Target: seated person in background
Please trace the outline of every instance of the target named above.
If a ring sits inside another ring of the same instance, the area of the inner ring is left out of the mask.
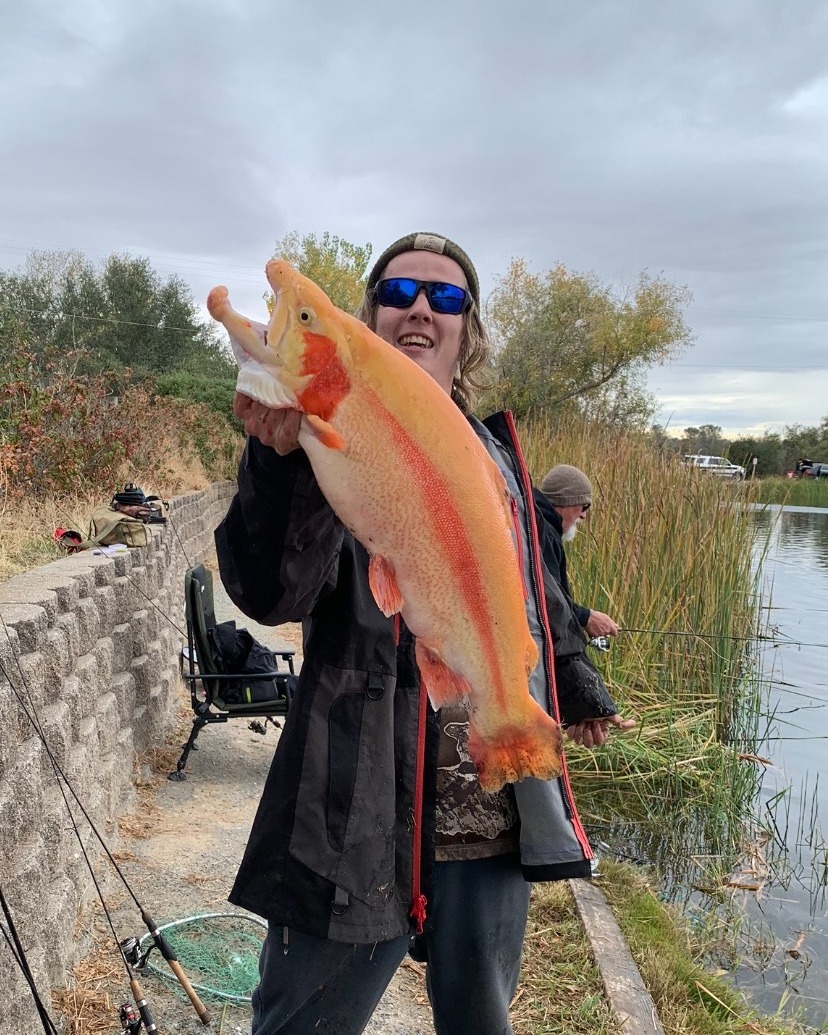
[[[543,479],[540,490],[534,489],[535,501],[545,520],[541,535],[541,546],[544,562],[570,602],[580,625],[590,637],[618,635],[618,625],[605,613],[576,604],[573,600],[568,578],[563,544],[572,540],[592,503],[592,486],[587,476],[575,466],[560,464],[551,469]]]

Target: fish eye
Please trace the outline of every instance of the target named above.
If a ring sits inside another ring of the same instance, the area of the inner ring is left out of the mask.
[[[298,316],[300,321],[307,324],[313,321],[315,314],[310,308],[304,307],[299,310]]]

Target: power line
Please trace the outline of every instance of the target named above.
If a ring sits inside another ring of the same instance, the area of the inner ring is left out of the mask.
[[[716,315],[731,315],[740,316],[747,319],[754,319],[785,322],[828,323],[828,316],[806,316],[800,315],[792,316],[773,314],[754,313],[747,310],[736,310],[712,307],[698,307],[691,304],[690,311],[697,313],[704,313]]]
[[[219,277],[227,270],[237,271],[243,279],[265,280],[264,263],[260,267],[217,260],[188,258],[186,264],[178,262],[171,258],[163,258],[168,253],[161,253],[148,249],[116,249],[106,252],[96,249],[36,244],[25,246],[21,244],[1,244],[12,239],[0,237],[0,243],[5,250],[20,252],[28,256],[32,251],[81,253],[84,257],[93,256],[105,259],[125,253],[151,259],[154,266],[165,267],[179,273],[188,270],[193,273],[206,274],[215,271]]]
[[[208,324],[197,324],[193,327],[181,327],[144,322],[123,320],[113,317],[101,317],[71,312],[63,312],[56,314],[30,308],[18,308],[5,311],[14,315],[28,314],[38,316],[44,319],[71,319],[105,323],[118,326],[144,327],[159,330],[180,331],[194,335],[199,330],[212,325]],[[668,364],[669,367],[691,367],[699,369],[722,369],[731,370],[735,373],[758,373],[782,371],[794,372],[807,370],[817,372],[828,370],[828,366],[796,365],[787,364],[783,366],[769,365],[761,367],[737,367],[725,364],[706,364],[677,362]]]
[[[244,279],[262,280],[264,276],[264,264],[257,266],[207,259],[188,258],[186,263],[178,263],[168,258],[162,258],[166,253],[155,252],[151,249],[133,249],[125,248],[121,251],[136,253],[153,260],[154,264],[167,267],[176,272],[189,272],[203,274],[216,270],[220,276],[223,271],[235,271]],[[715,315],[738,316],[746,319],[796,323],[828,323],[828,315],[814,316],[757,313],[747,310],[691,305],[687,308],[690,313]],[[50,245],[40,242],[26,244],[18,239],[0,236],[0,242],[6,250],[29,254],[32,250],[43,251],[75,252],[107,258],[120,253],[116,250],[102,251],[97,248],[71,247]]]
[[[677,361],[666,363],[663,367],[654,369],[663,371],[673,367],[693,367],[703,369],[714,369],[731,370],[735,373],[750,373],[779,372],[809,370],[814,372],[828,370],[828,365],[808,364],[765,364],[760,367],[737,366],[732,364],[694,363]]]
[[[51,314],[37,309],[21,308],[6,311],[15,315],[28,314],[38,315],[45,319],[75,319],[108,323],[125,326],[144,327],[160,330],[182,331],[192,334],[205,328],[205,324],[199,324],[189,327],[180,327],[158,323],[151,323],[123,320],[112,317],[104,317],[90,316],[83,314],[62,312],[58,314]]]

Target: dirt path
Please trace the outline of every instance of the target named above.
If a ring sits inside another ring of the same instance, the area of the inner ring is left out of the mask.
[[[244,719],[204,728],[187,765],[188,780],[180,783],[167,780],[162,773],[145,771],[147,789],[145,806],[125,824],[120,846],[122,865],[143,904],[159,924],[201,913],[234,909],[225,901],[242,854],[279,733],[271,725],[264,737],[249,730]],[[250,1032],[250,1006],[209,1004],[214,1019],[212,1029],[204,1029],[190,1005],[150,972],[142,981],[160,1032],[172,1035],[208,1030],[234,1035]],[[372,1035],[434,1035],[421,973],[413,963],[402,965],[366,1031]],[[301,650],[300,628],[287,626],[274,630],[255,625],[235,610],[217,581],[215,591],[218,621],[234,618],[272,648]],[[120,896],[121,903],[114,913],[120,938],[143,933],[134,909]],[[166,752],[161,768],[172,768],[178,755]]]

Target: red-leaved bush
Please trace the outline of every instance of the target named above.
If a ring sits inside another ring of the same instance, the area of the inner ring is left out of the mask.
[[[100,490],[109,493],[124,473],[132,470],[164,472],[172,456],[200,460],[210,481],[234,476],[242,438],[230,420],[204,404],[155,395],[151,382],[133,383],[123,376],[116,387],[105,375],[85,376],[45,368],[25,370],[17,363],[15,376],[0,381],[0,470],[5,472],[6,493],[11,497],[24,494],[36,498],[50,494]]]

